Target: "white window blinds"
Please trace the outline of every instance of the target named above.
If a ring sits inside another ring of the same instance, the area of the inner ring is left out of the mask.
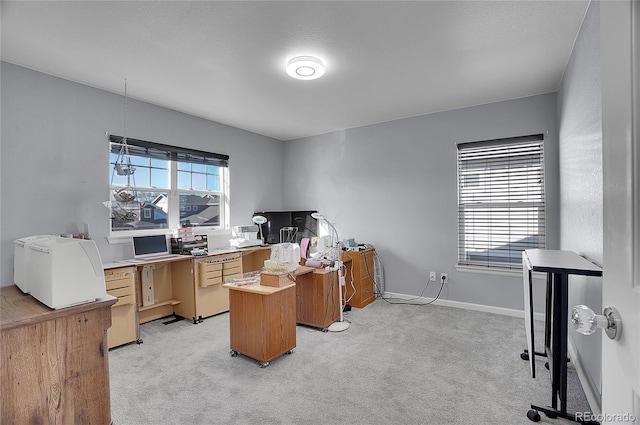
[[[458,144],[458,265],[508,269],[521,268],[521,253],[524,249],[545,248],[545,205],[544,180],[543,135],[534,135],[522,137]]]

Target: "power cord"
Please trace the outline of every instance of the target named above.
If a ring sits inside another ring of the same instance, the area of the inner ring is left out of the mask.
[[[378,273],[373,274],[369,266],[363,251],[361,254],[364,260],[363,262],[368,276],[373,282],[376,294],[376,298],[380,298],[389,304],[414,305],[423,306],[433,304],[440,296],[445,284],[445,279],[441,279],[441,285],[435,298],[428,302],[406,302],[409,301],[413,301],[422,298],[422,297],[429,287],[431,281],[427,281],[427,283],[419,296],[412,298],[404,299],[384,296],[385,289],[384,282],[384,273],[379,255],[377,251],[373,251],[374,268]],[[372,244],[364,244],[365,248],[375,248]],[[398,299],[403,301],[389,301]]]
[[[419,296],[412,298],[407,299],[403,299],[403,301],[395,302],[389,301],[397,298],[390,297],[385,297],[381,296],[380,298],[387,302],[389,304],[415,305],[420,306],[424,306],[432,304],[437,300],[438,300],[444,286],[445,282],[444,276],[441,281],[441,285],[435,298],[428,302],[415,302],[413,303],[405,301],[411,301],[416,300],[421,298],[428,288],[431,281],[427,281],[427,283]]]

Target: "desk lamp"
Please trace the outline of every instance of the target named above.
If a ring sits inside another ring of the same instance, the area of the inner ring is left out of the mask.
[[[342,302],[342,282],[344,281],[344,277],[342,274],[342,263],[340,259],[340,245],[338,233],[333,224],[322,215],[316,212],[311,214],[311,217],[317,220],[324,220],[336,235],[335,254],[335,263],[334,263],[337,268],[339,281],[338,283],[339,291],[340,313],[339,321],[332,324],[327,328],[328,331],[333,332],[340,332],[346,330],[350,327],[350,323],[345,321],[343,315],[344,306]]]
[[[264,244],[262,225],[268,221],[266,217],[260,215],[256,215],[252,217],[252,222],[257,225],[258,225],[260,234],[260,239]]]

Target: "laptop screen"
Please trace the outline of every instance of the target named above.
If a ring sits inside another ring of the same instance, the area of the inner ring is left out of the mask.
[[[134,258],[151,258],[154,256],[166,255],[170,253],[166,236],[164,235],[136,236],[133,237],[133,242]]]

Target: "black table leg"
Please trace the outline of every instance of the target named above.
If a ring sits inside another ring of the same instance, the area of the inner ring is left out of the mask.
[[[559,358],[560,376],[560,410],[565,414],[567,410],[567,376],[568,324],[568,274],[562,274],[559,276],[561,279],[561,283],[560,318],[558,327],[560,332],[560,343],[558,357]]]

